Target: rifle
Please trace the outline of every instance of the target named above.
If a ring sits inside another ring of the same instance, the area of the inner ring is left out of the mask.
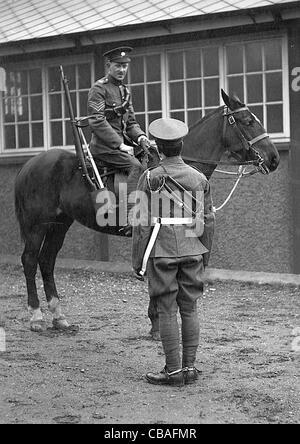
[[[80,164],[80,168],[82,171],[82,175],[92,189],[91,195],[96,212],[99,208],[99,202],[103,202],[105,200],[107,203],[108,213],[112,213],[114,211],[115,207],[111,201],[109,192],[104,185],[90,150],[82,129],[81,122],[82,119],[76,119],[74,114],[67,77],[64,74],[63,66],[60,66],[61,77],[64,89],[67,106],[70,118],[76,154]],[[86,164],[86,156],[82,146],[82,142],[87,152],[87,156],[92,166],[96,179],[96,184],[91,178],[88,172]],[[99,192],[103,193],[101,198],[99,196]]]
[[[68,110],[72,129],[76,154],[78,158],[82,172],[83,177],[85,178],[93,190],[96,190],[97,188],[95,184],[91,179],[87,170],[85,154],[82,147],[81,139],[76,119],[75,118],[73,109],[72,104],[70,92],[68,84],[68,80],[64,74],[63,66],[60,66],[61,79],[62,79],[65,95]]]

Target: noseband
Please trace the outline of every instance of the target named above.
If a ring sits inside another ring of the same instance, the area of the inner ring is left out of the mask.
[[[243,111],[248,111],[252,114],[249,109],[249,108],[245,106],[232,111],[227,107],[224,108],[224,112],[223,114],[224,118],[223,133],[223,143],[226,148],[226,133],[228,129],[228,125],[234,132],[240,141],[241,141],[242,145],[246,151],[252,151],[255,156],[255,159],[246,163],[250,164],[255,165],[262,174],[268,174],[269,172],[268,168],[264,164],[264,160],[258,151],[253,146],[260,141],[270,137],[266,132],[250,140],[248,140],[244,132],[240,127],[237,122],[234,116],[236,114]],[[234,154],[231,152],[233,156]]]

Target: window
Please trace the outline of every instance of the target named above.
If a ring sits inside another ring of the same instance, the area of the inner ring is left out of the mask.
[[[203,117],[206,113],[223,104],[220,93],[221,87],[227,92],[237,94],[260,119],[273,138],[279,141],[289,138],[288,82],[286,79],[287,55],[286,40],[282,36],[276,38],[257,41],[215,44],[204,46],[200,44],[194,44],[183,49],[166,48],[159,53],[135,56],[130,67],[129,82],[133,97],[133,103],[139,123],[146,129],[153,120],[162,116],[177,118],[185,122],[190,126]]]
[[[129,80],[136,117],[137,120],[143,130],[149,127],[150,123],[158,118],[162,117],[162,85],[161,62],[161,54],[153,54],[151,55],[134,57],[131,62],[129,74]]]
[[[168,76],[169,102],[170,117],[185,121],[190,126],[204,116],[206,112],[219,106],[220,86],[219,51],[218,47],[190,49],[179,52],[171,52],[167,54]]]
[[[73,142],[72,131],[66,106],[58,62],[46,62],[34,67],[6,67],[6,89],[2,95],[0,106],[0,112],[3,122],[1,137],[2,152],[38,151],[55,147],[72,146]],[[82,117],[87,114],[87,98],[88,92],[94,80],[92,61],[86,58],[82,58],[75,63],[66,61],[62,62],[65,74],[68,78],[74,112],[75,116]],[[89,129],[85,130],[87,138],[90,138]]]
[[[239,44],[229,45],[225,47],[226,59],[226,79],[229,92],[237,94],[251,109],[260,119],[264,124],[268,132],[275,136],[279,136],[285,132],[284,123],[284,92],[283,81],[284,77],[283,66],[283,59],[284,55],[283,50],[282,39],[273,39],[272,41],[260,42],[253,42],[245,44]]]
[[[41,148],[44,144],[44,138],[43,121],[44,117],[43,108],[42,79],[42,72],[40,68],[35,69],[13,70],[8,71],[6,77],[6,93],[4,94],[3,105],[4,135],[4,145],[8,150],[13,149],[13,150],[25,148]]]
[[[51,66],[47,68],[48,86],[49,111],[50,129],[50,147],[65,146],[73,145],[72,129],[69,120],[69,116],[64,97],[65,95],[61,81],[59,67],[57,66]],[[88,92],[91,86],[92,78],[91,65],[87,63],[68,65],[64,66],[64,73],[68,80],[72,104],[75,116],[79,117],[83,117],[87,115],[87,108]]]

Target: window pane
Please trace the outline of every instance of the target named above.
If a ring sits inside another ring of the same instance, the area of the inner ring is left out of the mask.
[[[78,66],[79,88],[80,89],[89,89],[91,86],[91,65],[89,64],[81,64],[79,65]]]
[[[201,83],[200,79],[195,81],[188,81],[187,84],[187,104],[188,108],[197,108],[201,107],[202,103],[202,92]]]
[[[88,91],[79,93],[80,108],[79,113],[79,117],[83,117],[87,115],[87,107],[88,95]]]
[[[4,103],[5,111],[5,122],[15,122],[16,101],[15,99],[16,98],[7,98]]]
[[[282,101],[283,97],[282,82],[282,77],[281,73],[268,73],[270,74],[266,74],[266,80],[267,100],[268,102],[273,101]]]
[[[170,108],[173,109],[183,109],[184,107],[184,83],[182,82],[176,82],[178,83],[174,83],[170,84]]]
[[[201,77],[202,70],[201,69],[202,64],[201,63],[201,51],[202,50],[199,49],[195,50],[191,50],[186,52],[186,77],[188,78],[192,78]]]
[[[219,84],[219,79],[208,79],[204,81],[205,95],[205,105],[206,107],[213,106],[218,106],[219,104],[219,89],[220,91]]]
[[[188,114],[188,126],[191,127],[191,126],[202,118],[202,111],[200,110],[198,111],[189,111]]]
[[[137,83],[143,83],[144,81],[144,61],[143,57],[133,57],[130,66],[130,81],[132,84]]]
[[[273,40],[264,44],[265,49],[265,53],[266,67],[267,70],[282,69],[282,42],[278,40],[275,39]]]
[[[49,67],[48,74],[49,79],[48,82],[49,83],[48,86],[49,92],[60,91],[62,86],[61,83],[60,72],[58,68],[59,67],[51,67],[50,69]]]
[[[76,70],[75,65],[69,65],[64,68],[64,72],[66,77],[68,81],[69,89],[72,90],[76,90]],[[58,66],[57,69],[58,71]]]
[[[51,146],[62,146],[63,144],[63,143],[62,122],[52,122],[51,125]]]
[[[262,70],[262,45],[259,43],[252,43],[246,45],[246,68],[247,72],[263,71]]]
[[[145,111],[145,98],[144,87],[143,85],[141,86],[132,86],[131,88],[132,98],[134,109],[137,112]]]
[[[61,118],[62,116],[62,102],[61,104],[62,98],[60,94],[50,95],[50,118],[52,119],[57,118]]]
[[[162,106],[161,95],[161,85],[159,84],[156,84],[152,85],[148,85],[148,107],[149,111],[154,111],[161,110]]]
[[[21,124],[23,125],[18,125],[18,132],[19,144],[19,148],[28,148],[30,147],[29,134],[29,125],[27,124],[25,125]]]
[[[13,126],[5,126],[5,148],[8,149],[16,149],[16,142],[15,131],[15,127]]]
[[[31,116],[32,120],[43,120],[43,105],[42,96],[35,96],[31,98]]]
[[[29,114],[28,101],[28,97],[18,97],[17,100],[17,120],[20,121],[29,121]]]
[[[204,72],[204,76],[214,76],[219,75],[219,52],[218,48],[206,48],[204,49],[203,50],[203,58]]]
[[[243,73],[244,69],[243,64],[243,47],[241,46],[229,46],[226,48],[227,62],[227,72],[228,74],[232,74]]]
[[[169,69],[169,78],[170,80],[183,79],[183,53],[181,52],[179,53],[171,53],[168,55]]]
[[[162,118],[162,113],[155,113],[153,114],[149,114],[149,125],[154,121],[158,119]]]
[[[31,94],[40,93],[42,92],[42,81],[41,70],[39,69],[34,69],[36,70],[32,70],[29,72],[30,84],[30,92]]]
[[[185,120],[184,112],[172,112],[171,114],[171,118],[173,118],[181,121],[184,122]]]
[[[252,106],[249,108],[252,113],[259,119],[263,126],[264,126],[263,108],[262,106],[261,106]]]
[[[27,71],[24,71],[16,73],[16,85],[19,90],[17,95],[21,94],[23,95],[28,94],[28,76]]]
[[[160,55],[150,55],[152,56],[147,56],[146,60],[147,72],[147,82],[158,81],[162,80],[161,79],[161,60]]]
[[[33,124],[32,125],[32,136],[33,140],[32,144],[34,148],[39,148],[44,146],[43,126],[43,124],[41,123],[35,123]]]
[[[78,117],[77,105],[76,96],[76,92],[72,92],[71,94],[70,92],[71,102],[72,106],[75,117]],[[64,113],[65,113],[64,117],[67,118],[69,118],[69,112],[66,100],[65,101],[65,108]]]
[[[251,76],[247,76],[247,102],[250,103],[262,103],[263,101],[263,79],[262,75],[249,75]]]
[[[278,133],[283,132],[283,109],[282,105],[269,105],[271,106],[267,106],[267,131],[270,133]]]
[[[146,131],[145,114],[138,114],[137,116],[136,114],[136,119],[138,123],[143,131]]]
[[[71,146],[75,145],[74,144],[74,140],[72,128],[71,123],[68,121],[65,122],[66,136],[66,145]]]
[[[229,94],[232,95],[236,95],[241,99],[239,100],[244,101],[244,86],[243,77],[239,76],[237,77],[230,77],[228,80]]]

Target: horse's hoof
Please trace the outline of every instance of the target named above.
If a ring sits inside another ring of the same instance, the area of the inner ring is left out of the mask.
[[[57,319],[53,319],[52,324],[54,329],[59,330],[67,330],[71,327],[67,320],[64,318],[59,318]]]
[[[45,322],[43,321],[34,321],[30,323],[30,330],[33,332],[43,332],[45,329]]]
[[[160,332],[158,331],[150,331],[150,334],[153,340],[156,341],[161,341],[161,339]]]

